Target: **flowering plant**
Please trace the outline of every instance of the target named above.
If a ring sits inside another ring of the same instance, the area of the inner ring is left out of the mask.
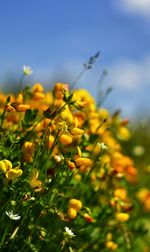
[[[73,252],[91,251],[139,251],[135,242],[137,236],[145,232],[142,228],[137,226],[137,221],[142,210],[134,193],[138,179],[138,173],[133,161],[129,156],[125,155],[122,143],[130,138],[130,132],[127,126],[128,121],[120,118],[119,112],[110,115],[109,111],[102,107],[98,107],[94,99],[88,91],[81,89],[71,91],[68,84],[62,83],[56,83],[52,91],[45,91],[41,83],[35,83],[31,89],[27,87],[16,95],[11,94],[9,97],[1,92],[0,97],[0,184],[1,188],[0,205],[1,240],[0,245],[1,251],[68,251]],[[24,69],[24,74],[29,75],[31,69]],[[145,193],[138,196],[143,200]],[[149,207],[145,210],[150,211]]]

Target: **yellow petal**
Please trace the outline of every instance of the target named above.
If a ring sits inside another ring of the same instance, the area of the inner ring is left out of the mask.
[[[77,135],[83,136],[82,135],[84,134],[84,130],[83,130],[79,128],[73,127],[75,128],[70,128],[70,132],[71,134],[76,136]]]
[[[92,166],[92,162],[93,163],[91,159],[87,158],[77,158],[75,161],[76,165],[79,166],[83,166],[81,165],[88,166]]]
[[[40,180],[32,179],[29,183],[32,188],[36,188],[41,187],[42,183]]]
[[[5,159],[3,160],[1,160],[0,163],[0,171],[1,169],[4,173],[12,168],[12,164],[9,160]]]
[[[31,180],[37,180],[37,179],[39,175],[39,171],[37,169],[33,169],[31,173]]]
[[[21,169],[15,168],[14,169],[10,169],[10,170],[6,172],[6,178],[10,180],[13,180],[21,176],[23,172]]]

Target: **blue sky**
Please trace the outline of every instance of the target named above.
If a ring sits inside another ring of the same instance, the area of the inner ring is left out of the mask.
[[[89,90],[96,96],[96,88],[99,77],[103,69],[107,69],[109,73],[103,85],[104,90],[110,85],[115,89],[110,95],[104,105],[113,109],[122,108],[124,115],[130,116],[134,115],[140,111],[148,111],[150,108],[149,96],[150,92],[150,0],[74,0],[28,0],[24,1],[18,0],[0,0],[0,84],[6,80],[8,74],[19,76],[22,70],[22,66],[26,64],[32,67],[34,72],[31,82],[36,81],[40,81],[47,84],[52,84],[53,80],[60,81],[72,82],[82,68],[82,64],[93,54],[98,50],[101,50],[101,55],[93,70],[87,73],[79,82],[77,87],[83,87]]]

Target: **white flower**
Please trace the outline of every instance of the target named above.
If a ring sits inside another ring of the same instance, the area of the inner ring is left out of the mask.
[[[30,201],[34,201],[35,199],[35,197],[31,197],[30,200]]]
[[[31,68],[31,67],[24,65],[23,68],[23,74],[26,75],[31,75],[33,71]]]
[[[60,162],[62,162],[60,161],[64,159],[62,155],[55,155],[53,156],[55,160],[55,161],[59,163]]]
[[[12,210],[8,212],[7,211],[5,212],[8,217],[13,220],[20,220],[21,216],[17,215],[19,214],[14,214]]]
[[[102,150],[107,150],[108,148],[108,146],[104,143],[98,143],[99,147],[100,146]]]
[[[65,226],[65,230],[69,237],[70,235],[71,238],[75,236],[76,235],[72,232],[71,228],[70,230],[67,226]]]

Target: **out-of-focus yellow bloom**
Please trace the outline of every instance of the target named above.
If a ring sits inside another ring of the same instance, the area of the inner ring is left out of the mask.
[[[69,208],[72,208],[76,210],[76,211],[80,211],[80,210],[82,207],[82,202],[80,200],[74,199],[70,199],[69,202]]]
[[[42,100],[46,97],[45,96],[43,93],[39,92],[35,92],[33,96],[34,99],[37,100]]]
[[[23,146],[23,151],[27,152],[31,154],[33,153],[35,148],[35,144],[31,142],[27,141],[26,141]]]
[[[68,89],[68,85],[63,83],[56,83],[54,89],[54,93],[56,98],[59,99],[63,99],[64,95],[64,91],[65,92],[67,96]]]
[[[66,122],[67,123],[72,124],[73,122],[73,116],[70,111],[70,110],[66,108],[66,109],[63,110],[60,114],[60,118]]]
[[[140,190],[137,194],[138,199],[143,203],[145,211],[146,211],[150,212],[150,190],[146,188],[144,188],[140,189]]]
[[[31,188],[35,189],[41,187],[42,185],[42,181],[38,180],[39,172],[37,169],[33,169],[31,175],[31,179],[30,177],[29,183],[31,187]]]
[[[102,154],[101,161],[102,166],[106,165],[110,165],[111,159],[110,155],[106,154],[104,154],[103,156]]]
[[[62,134],[60,138],[60,142],[65,145],[70,145],[73,141],[73,139],[71,135],[67,134]]]
[[[94,218],[88,214],[86,212],[83,216],[86,221],[90,223],[94,222]]]
[[[73,208],[69,208],[67,213],[68,213],[69,218],[71,219],[75,219],[77,216],[77,211]]]
[[[91,167],[93,163],[91,159],[82,157],[80,157],[76,159],[75,162],[77,166],[87,166]]]
[[[30,109],[30,105],[26,104],[19,104],[15,106],[16,111],[19,112],[24,112],[29,109]]]
[[[72,127],[70,128],[69,129],[70,134],[74,135],[72,136],[77,136],[81,137],[84,133],[84,130],[74,127],[73,129]]]
[[[112,233],[110,231],[108,234],[107,232],[106,239],[107,241],[111,241],[112,239]]]
[[[18,104],[22,104],[23,102],[23,96],[20,92],[20,94],[18,94],[16,101]]]
[[[81,150],[79,146],[77,146],[77,149],[78,157],[81,157],[82,155],[82,154]]]
[[[143,188],[139,190],[137,194],[137,197],[143,202],[144,202],[146,198],[147,198],[150,193],[149,189],[147,188]]]
[[[129,140],[129,139],[131,135],[129,130],[128,129],[128,128],[121,126],[120,126],[117,132],[117,135],[118,139],[125,141]]]
[[[127,196],[127,192],[125,188],[117,188],[114,192],[114,196],[122,200],[126,200]]]
[[[67,164],[70,170],[72,170],[76,168],[75,163],[69,160],[67,160]]]
[[[80,181],[81,181],[82,178],[80,174],[76,174],[73,176],[75,180]]]
[[[109,111],[108,110],[104,108],[100,108],[98,112],[100,119],[103,120],[108,119],[110,115],[109,116]]]
[[[128,213],[123,213],[119,212],[121,213],[116,213],[116,219],[120,222],[127,222],[128,221],[130,216],[129,215]]]
[[[112,241],[107,241],[106,244],[106,248],[110,250],[114,251],[118,249],[118,244]]]
[[[27,141],[26,141],[23,146],[23,160],[27,162],[32,162],[33,158],[33,156],[35,148],[35,144],[31,142]]]
[[[41,83],[35,83],[33,87],[32,88],[32,92],[34,93],[38,92],[42,93],[44,90],[43,85],[42,87]]]

